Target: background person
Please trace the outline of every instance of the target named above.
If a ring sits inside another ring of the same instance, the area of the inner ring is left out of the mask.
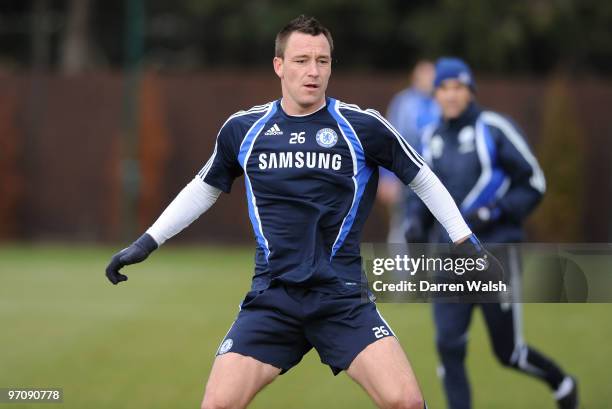
[[[453,196],[473,231],[486,243],[518,243],[524,238],[522,223],[540,201],[546,187],[544,176],[537,161],[515,124],[506,117],[494,111],[483,110],[475,101],[475,82],[468,64],[457,58],[442,58],[437,61],[433,95],[441,108],[442,118],[438,125],[424,133],[422,143],[423,156]],[[504,365],[536,377],[549,385],[561,409],[576,409],[578,405],[576,380],[562,371],[557,364],[525,343],[520,325],[521,319],[520,304],[485,303],[480,305],[497,359]],[[471,394],[465,367],[466,348],[470,323],[475,304],[434,303],[433,308],[436,331],[436,343],[441,362],[441,373],[450,409],[471,409]],[[429,219],[427,210],[411,196],[407,204],[407,222],[406,238],[407,242],[425,242]],[[505,271],[512,271],[520,263],[514,248],[496,254],[505,265]],[[445,242],[446,234],[437,223],[433,227],[433,236],[440,242]]]
[[[408,142],[412,146],[418,150],[423,130],[428,126],[438,121],[440,113],[439,108],[432,96],[432,87],[435,71],[434,64],[428,60],[421,60],[416,63],[411,73],[410,86],[394,95],[389,105],[386,116],[389,121]],[[389,227],[387,241],[391,243],[404,243],[404,228],[402,224],[405,218],[405,196],[412,193],[393,173],[381,167],[377,198],[388,209],[389,221]]]

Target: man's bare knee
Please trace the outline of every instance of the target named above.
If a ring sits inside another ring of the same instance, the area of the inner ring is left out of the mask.
[[[262,388],[268,384],[280,373],[280,369],[256,360],[254,358],[234,353],[227,354],[217,357],[214,364],[206,386],[201,408],[212,409],[240,409],[246,407],[250,401]]]
[[[204,395],[203,400],[201,405],[201,409],[233,409],[239,407],[235,401],[235,396],[223,392],[223,388],[219,388],[208,383],[206,386]]]
[[[233,409],[235,408],[229,400],[218,395],[210,394],[207,392],[205,395],[201,405],[201,409]]]
[[[420,393],[414,393],[410,394],[406,393],[398,393],[390,396],[386,396],[383,405],[383,409],[424,409],[424,402],[423,398]]]

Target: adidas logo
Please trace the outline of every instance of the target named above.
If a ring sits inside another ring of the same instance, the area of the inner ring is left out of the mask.
[[[280,129],[277,124],[274,124],[271,128],[266,131],[264,135],[270,136],[273,135],[283,135],[283,133]]]

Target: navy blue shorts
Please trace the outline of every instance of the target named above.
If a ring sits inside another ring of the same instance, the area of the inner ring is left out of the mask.
[[[381,338],[394,335],[391,329],[377,310],[375,303],[362,296],[359,292],[351,294],[328,294],[282,284],[276,284],[265,290],[248,292],[241,305],[241,310],[217,351],[217,355],[233,352],[252,357],[260,361],[281,369],[282,374],[300,362],[303,356],[314,347],[318,352],[322,362],[330,367],[334,375],[348,368],[356,356],[368,345]]]

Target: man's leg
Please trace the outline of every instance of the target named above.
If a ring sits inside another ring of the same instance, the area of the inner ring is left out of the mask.
[[[560,408],[574,409],[578,407],[578,394],[576,381],[573,377],[566,375],[563,371],[554,361],[525,343],[522,332],[522,303],[495,304],[483,304],[482,309],[491,342],[497,358],[502,365],[516,369],[524,373],[534,376],[547,383],[553,392]],[[520,289],[521,258],[517,248],[512,245],[498,250],[494,253],[504,264],[506,270],[511,274],[513,285]]]
[[[516,320],[515,315],[520,314],[520,304],[482,304],[482,308],[491,342],[497,358],[502,365],[514,368],[543,380],[555,391],[563,380],[565,375],[552,361],[523,342],[520,329],[516,327]]]
[[[280,373],[281,369],[259,361],[251,357],[230,352],[216,357],[207,383],[201,409],[238,409],[245,408],[258,392],[277,377]]]
[[[467,335],[473,308],[473,304],[434,303],[433,308],[436,331],[436,346],[441,361],[440,374],[443,384],[449,409],[471,409],[471,391],[464,363],[466,355]]]
[[[287,295],[283,287],[275,286],[262,291],[250,291],[241,304],[241,310],[220,346],[207,383],[201,408],[244,408],[260,390],[275,379],[281,372],[285,372],[297,364],[312,347],[305,338],[302,327],[300,304]]]
[[[335,375],[344,370],[353,379],[363,387],[379,408],[424,409],[424,404],[422,395],[410,365],[392,329],[379,312],[371,298],[359,292],[352,292],[344,294],[328,294],[311,291],[305,294],[301,301],[309,319],[305,328],[306,337],[318,352],[323,363],[327,364]]]
[[[390,336],[378,340],[368,346],[358,354],[347,370],[348,375],[363,387],[379,408],[408,409],[421,409],[425,408],[424,400],[415,376],[408,360],[398,341],[395,337]]]

